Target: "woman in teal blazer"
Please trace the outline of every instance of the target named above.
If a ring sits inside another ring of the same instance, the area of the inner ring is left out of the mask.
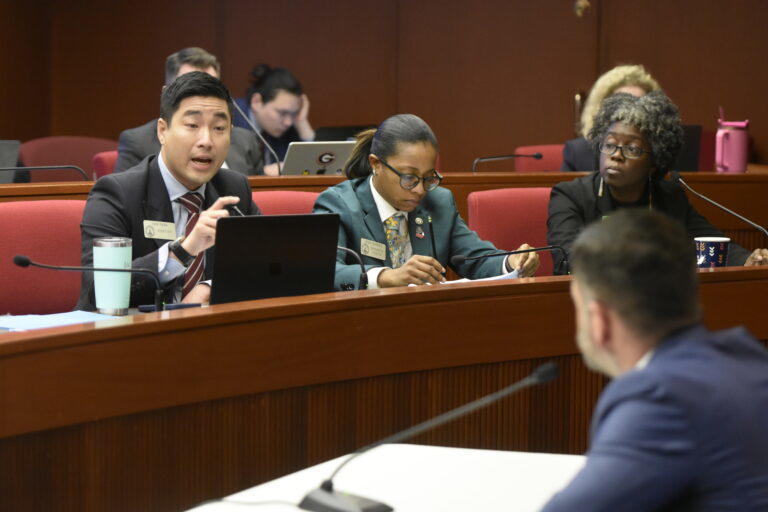
[[[492,243],[480,239],[475,232],[470,230],[458,213],[452,193],[447,189],[439,187],[442,177],[435,169],[437,154],[437,141],[430,127],[419,117],[409,114],[400,114],[387,119],[378,128],[362,132],[345,169],[348,180],[325,191],[318,197],[313,210],[317,213],[338,213],[341,218],[338,244],[360,253],[368,275],[369,288],[400,286],[411,284],[433,284],[444,280],[445,267],[450,265],[457,274],[473,279],[490,277],[515,270],[522,276],[532,276],[540,264],[536,252],[462,262],[454,266],[449,263],[455,254],[470,257],[498,252]],[[360,274],[359,264],[349,255],[340,251],[336,264],[335,287],[340,290],[357,288]],[[520,249],[530,248],[526,243]]]

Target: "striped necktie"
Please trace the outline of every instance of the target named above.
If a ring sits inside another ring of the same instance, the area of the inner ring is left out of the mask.
[[[188,215],[185,227],[185,236],[189,236],[193,229],[199,217],[203,202],[203,198],[199,194],[190,192],[177,199],[187,211]],[[202,277],[204,268],[204,250],[197,255],[192,263],[185,271],[183,288],[182,289],[182,299],[192,290]]]
[[[405,264],[406,244],[408,239],[407,234],[407,225],[403,213],[396,213],[384,221],[386,238],[393,269],[398,268]]]

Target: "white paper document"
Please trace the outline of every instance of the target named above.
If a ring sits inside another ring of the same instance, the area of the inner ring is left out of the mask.
[[[0,316],[0,332],[5,331],[21,331],[51,327],[55,327],[118,318],[118,317],[91,312],[79,311],[73,311],[71,312],[43,315],[32,315]]]
[[[517,269],[512,271],[508,273],[486,278],[476,279],[471,279],[465,278],[449,281],[440,282],[441,285],[460,283],[470,282],[493,281],[503,280],[510,279],[514,279],[519,277]],[[414,284],[410,284],[407,286],[419,286]],[[431,283],[426,283],[427,285],[431,285]]]

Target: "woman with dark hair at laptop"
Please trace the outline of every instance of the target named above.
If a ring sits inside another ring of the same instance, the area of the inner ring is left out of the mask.
[[[389,117],[377,128],[360,133],[353,153],[345,167],[346,181],[328,189],[319,196],[314,207],[314,213],[339,213],[341,218],[338,244],[360,253],[368,275],[369,289],[417,284],[433,284],[444,281],[445,268],[456,254],[471,257],[494,253],[498,249],[491,243],[480,239],[475,232],[470,230],[458,213],[450,190],[439,187],[442,177],[435,169],[437,154],[437,141],[430,127],[419,117],[408,113]],[[532,276],[540,264],[536,252],[505,257],[487,258],[462,262],[452,267],[457,274],[474,279],[490,277],[517,270],[520,276]],[[360,266],[351,256],[338,251],[334,288],[343,290],[357,288],[360,272]],[[530,248],[526,243],[519,248]]]
[[[251,83],[244,98],[234,100],[241,108],[275,151],[280,160],[284,161],[288,146],[291,142],[315,140],[315,133],[308,118],[310,104],[300,82],[288,69],[279,67],[273,68],[266,64],[259,64],[251,71]],[[271,154],[266,150],[265,157],[265,174],[277,175],[277,166]],[[234,117],[234,125],[250,130],[249,123],[237,112]]]

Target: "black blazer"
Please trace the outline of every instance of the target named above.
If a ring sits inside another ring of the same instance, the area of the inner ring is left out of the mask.
[[[123,131],[120,135],[118,149],[118,159],[115,165],[114,173],[122,172],[139,164],[146,156],[159,154],[161,147],[157,134],[157,118],[141,126]],[[232,127],[230,147],[226,159],[228,168],[246,175],[263,175],[264,160],[261,146],[254,133],[240,128]]]
[[[143,220],[174,222],[170,199],[157,162],[157,157],[153,155],[144,159],[139,165],[125,172],[104,176],[95,183],[88,197],[81,225],[82,266],[93,266],[93,239],[101,237],[126,237],[132,239],[133,268],[146,268],[157,271],[158,265],[158,249],[169,241],[159,239],[145,238]],[[206,186],[203,209],[210,207],[220,196],[232,195],[241,198],[238,207],[245,215],[259,215],[260,211],[252,200],[251,190],[245,175],[222,168]],[[154,281],[148,276],[132,275],[130,307],[154,303]],[[83,272],[80,297],[76,309],[90,311],[95,309],[92,272]],[[206,251],[204,279],[211,279],[214,257],[214,247]],[[174,287],[172,282],[167,284],[166,295]]]
[[[586,225],[607,215],[619,207],[613,200],[606,185],[602,198],[598,196],[600,174],[596,172],[588,175],[555,185],[551,192],[547,225],[547,240],[549,245],[561,245],[568,253],[574,240]],[[724,236],[720,230],[713,226],[690,204],[684,191],[679,185],[668,181],[653,182],[652,208],[665,214],[681,223],[691,238],[702,236]],[[727,266],[742,266],[751,252],[732,242],[729,248]],[[563,258],[558,250],[552,253],[555,269],[561,269],[560,263]],[[648,191],[640,203],[648,206]],[[565,273],[564,267],[560,273]]]
[[[595,151],[586,139],[582,137],[578,137],[567,141],[564,145],[563,152],[563,161],[560,172],[591,172],[598,169],[599,165],[599,153]]]

